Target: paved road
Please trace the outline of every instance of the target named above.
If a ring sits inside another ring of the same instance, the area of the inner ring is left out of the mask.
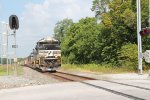
[[[135,97],[141,99],[141,100],[144,99],[150,100],[150,80],[132,80],[132,82],[129,81],[131,80],[126,81],[126,80],[119,81],[115,80],[120,83],[122,82],[125,84],[132,85],[130,86],[128,86],[114,83],[106,82],[107,81],[93,80],[95,81],[76,82],[68,82],[52,84],[43,85],[37,86],[33,86],[18,88],[1,90],[0,93],[0,99],[3,100],[130,100],[135,99],[131,97]],[[136,87],[132,87],[133,84],[134,85],[141,87],[144,87],[144,89],[143,89]],[[111,90],[111,92],[108,91]],[[117,94],[120,93],[122,94]]]

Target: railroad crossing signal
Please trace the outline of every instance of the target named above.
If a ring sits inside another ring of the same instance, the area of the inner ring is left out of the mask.
[[[144,56],[144,58],[147,63],[150,63],[150,50],[145,50],[147,51],[143,54]]]
[[[150,28],[144,28],[140,31],[140,35],[143,36],[150,35]]]

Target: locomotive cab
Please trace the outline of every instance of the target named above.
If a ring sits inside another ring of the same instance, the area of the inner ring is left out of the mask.
[[[52,38],[48,37],[50,38],[45,38],[40,40],[39,42],[38,40],[35,50],[34,55],[33,59],[34,57],[34,66],[37,66],[35,67],[39,68],[43,71],[56,71],[61,65],[61,53],[59,41],[53,38]]]

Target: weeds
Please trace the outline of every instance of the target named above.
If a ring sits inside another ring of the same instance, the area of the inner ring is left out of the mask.
[[[7,74],[7,66],[0,66],[0,76],[8,75]],[[14,75],[15,73],[14,74],[15,70],[14,68],[16,67],[13,66],[9,66],[9,75]],[[23,68],[21,66],[17,66],[17,75],[19,75],[23,74]]]
[[[78,64],[80,65],[72,64],[63,64],[62,67],[63,70],[69,70],[84,71],[94,72],[103,73],[109,74],[116,73],[122,73],[135,72],[135,70],[125,67],[115,67],[109,64],[110,65],[106,65],[94,64]]]

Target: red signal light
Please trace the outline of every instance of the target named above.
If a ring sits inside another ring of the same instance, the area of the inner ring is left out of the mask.
[[[141,30],[140,33],[141,36],[149,35],[150,33],[150,28],[145,28]]]

